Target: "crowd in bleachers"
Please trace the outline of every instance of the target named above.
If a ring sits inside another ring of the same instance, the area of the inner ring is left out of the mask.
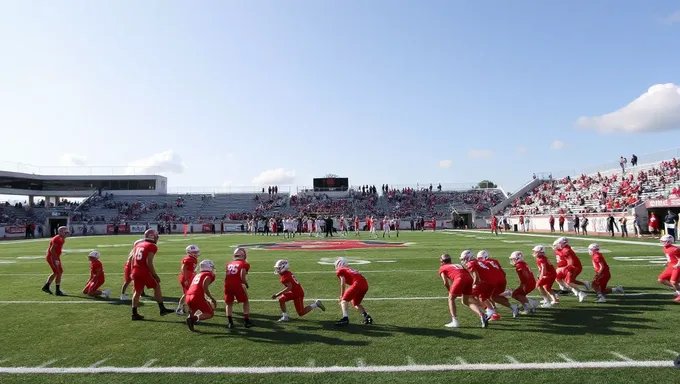
[[[453,208],[460,210],[466,210],[473,209],[478,212],[483,212],[488,210],[495,205],[501,202],[504,198],[503,194],[497,189],[473,189],[465,191],[459,191],[439,192],[440,186],[437,192],[433,192],[431,184],[430,187],[418,191],[408,188],[400,190],[389,189],[385,196],[388,203],[390,213],[400,217],[420,216],[429,218],[440,219],[449,217]]]

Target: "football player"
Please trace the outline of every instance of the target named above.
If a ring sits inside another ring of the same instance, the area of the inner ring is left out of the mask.
[[[543,299],[541,307],[548,308],[560,302],[559,299],[552,293],[552,287],[556,278],[556,272],[554,266],[550,263],[545,254],[545,248],[541,245],[537,245],[532,249],[532,253],[536,260],[537,267],[539,271],[539,277],[536,286]]]
[[[522,314],[534,313],[537,303],[537,302],[528,298],[527,295],[535,289],[536,285],[536,279],[524,259],[523,254],[519,251],[514,251],[510,256],[510,263],[514,266],[520,282],[520,286],[512,292],[512,297],[521,303],[524,310]]]
[[[623,287],[618,286],[613,288],[614,289],[607,288],[607,284],[611,278],[611,275],[609,267],[604,257],[600,252],[600,248],[598,244],[594,243],[589,245],[588,250],[592,258],[593,267],[595,271],[595,275],[592,282],[592,287],[598,297],[597,303],[602,303],[606,302],[605,295],[613,291],[616,292],[624,293]]]
[[[88,282],[82,292],[83,294],[94,297],[101,296],[108,298],[112,289],[100,290],[100,287],[105,283],[105,277],[102,263],[99,259],[101,254],[98,251],[94,250],[88,254],[88,257],[90,264],[91,273]]]
[[[675,291],[677,296],[674,300],[676,302],[680,302],[680,249],[673,245],[674,241],[674,237],[667,234],[659,238],[667,261],[666,268],[658,277],[658,282],[662,284],[670,287]]]
[[[440,262],[441,266],[438,272],[449,294],[448,300],[450,313],[452,321],[444,326],[455,329],[459,326],[455,301],[456,297],[461,297],[462,303],[467,306],[480,317],[482,328],[488,327],[488,317],[482,311],[483,304],[473,295],[473,279],[465,268],[460,264],[453,264],[450,255],[444,254],[440,256]],[[464,251],[460,258],[464,257],[466,251]]]
[[[290,321],[286,306],[286,301],[293,301],[297,313],[300,317],[304,316],[308,313],[317,308],[325,312],[325,307],[321,301],[317,300],[309,306],[304,306],[304,290],[294,275],[289,269],[289,264],[287,260],[279,260],[275,263],[274,270],[280,277],[280,282],[284,285],[284,289],[272,295],[272,299],[278,299],[282,313],[282,317],[277,321],[282,322]]]
[[[244,325],[247,329],[252,326],[250,319],[250,307],[247,293],[244,287],[248,288],[247,276],[250,266],[246,261],[247,255],[245,248],[236,248],[233,255],[233,260],[226,264],[226,276],[224,284],[224,298],[226,306],[226,314],[228,321],[227,328],[233,328],[232,310],[234,300],[243,304]]]
[[[194,278],[186,294],[186,303],[190,313],[186,320],[187,327],[193,332],[196,324],[201,320],[206,320],[214,317],[214,310],[216,306],[216,300],[210,292],[209,287],[215,278],[214,272],[215,266],[211,260],[206,259],[201,262],[199,266],[200,271]],[[210,297],[211,303],[208,303],[205,296]]]
[[[373,320],[361,304],[366,293],[369,287],[366,279],[360,272],[348,267],[348,261],[343,257],[339,257],[335,263],[336,275],[340,281],[340,304],[343,316],[340,320],[336,322],[336,325],[345,325],[349,324],[349,302],[364,316],[363,324],[372,324]],[[349,287],[345,288],[347,284]]]
[[[578,297],[579,302],[583,302],[587,296],[584,290],[580,290],[579,285],[583,285],[586,291],[590,289],[590,284],[588,281],[584,282],[577,280],[578,275],[582,272],[582,265],[580,260],[570,246],[566,237],[560,237],[553,242],[553,246],[556,256],[567,261],[566,274],[564,281],[571,289],[574,295]]]
[[[58,296],[67,296],[60,288],[61,281],[63,273],[63,267],[60,258],[65,240],[70,234],[68,228],[64,226],[60,226],[57,230],[57,235],[53,237],[50,241],[46,256],[46,260],[52,271],[42,289],[42,291],[49,294],[53,294],[50,288],[50,286],[54,280],[56,289],[55,294]]]
[[[507,285],[506,275],[499,261],[489,257],[487,250],[480,250],[477,255],[477,261],[482,264],[488,267],[487,277],[485,279],[492,289],[490,299],[486,302],[487,306],[487,316],[489,316],[491,320],[499,320],[500,318],[496,311],[496,303],[511,309],[513,318],[516,318],[519,314],[519,308],[514,304],[510,303],[506,296],[504,296]]]
[[[159,237],[157,231],[153,229],[145,230],[144,236],[144,240],[136,245],[133,250],[132,277],[134,291],[132,299],[132,320],[144,320],[143,316],[139,315],[138,310],[139,303],[143,289],[148,288],[154,289],[154,296],[159,308],[160,315],[164,316],[175,311],[164,307],[162,292],[160,286],[160,278],[156,272],[153,263],[154,256],[158,251],[157,242]]]
[[[190,245],[185,248],[186,254],[181,263],[181,267],[178,280],[182,289],[183,293],[179,301],[178,306],[175,312],[179,315],[184,315],[183,305],[185,301],[185,295],[195,275],[199,256],[200,256],[200,250],[198,246],[194,245]]]

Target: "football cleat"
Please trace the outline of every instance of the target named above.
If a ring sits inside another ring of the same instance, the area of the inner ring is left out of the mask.
[[[184,315],[184,312],[182,308],[177,308],[175,311],[176,314],[179,315]]]
[[[551,308],[552,306],[552,304],[547,302],[544,303],[540,305],[542,309],[543,308]]]
[[[588,281],[584,281],[584,283],[585,291],[589,291],[591,288],[591,283]]]
[[[517,318],[520,313],[520,311],[518,307],[516,307],[512,309],[512,314],[513,318]]]
[[[327,310],[326,309],[322,302],[320,300],[316,300],[315,302],[316,306],[322,310],[323,311]]]
[[[45,286],[45,287],[42,288],[42,291],[48,294],[52,295],[54,293],[49,289],[50,288]]]
[[[450,323],[446,324],[445,323],[445,327],[450,328],[458,328],[459,326],[459,324],[457,320],[452,320]]]
[[[581,291],[577,293],[578,299],[578,300],[580,303],[584,301],[587,296],[588,295],[584,292]]]
[[[131,318],[134,321],[140,320],[144,320],[144,316],[137,314],[133,314]]]
[[[486,328],[488,327],[489,319],[485,314],[482,314],[481,321],[482,324],[482,328]]]
[[[102,292],[102,296],[103,296],[108,299],[111,293],[111,289],[107,289],[103,291]]]
[[[278,320],[276,321],[279,322],[287,322],[289,321],[289,317],[287,316],[283,316]]]
[[[339,320],[335,322],[335,325],[340,326],[348,325],[349,323],[349,319],[346,317],[344,317]]]
[[[364,324],[372,324],[373,322],[373,320],[371,316],[366,316],[362,322]]]
[[[175,311],[171,309],[165,308],[164,308],[160,310],[160,315],[163,316],[164,316],[171,313],[175,313]]]
[[[195,316],[188,316],[185,321],[188,327],[191,332],[194,332],[195,320],[194,321]]]
[[[128,300],[128,299],[127,295],[123,294],[121,294],[120,299],[122,301]]]
[[[600,296],[596,302],[599,303],[606,303],[606,300],[604,296]]]
[[[228,322],[226,325],[226,328],[231,329],[235,327],[233,323],[232,322]]]
[[[58,290],[59,291],[56,291],[55,295],[58,296],[67,296],[67,294],[62,291]]]
[[[249,320],[251,319],[245,319],[244,322],[244,326],[245,328],[249,328],[253,327],[253,323]]]
[[[618,286],[611,289],[613,290],[611,291],[618,292],[625,295],[625,294],[624,290],[622,286]]]

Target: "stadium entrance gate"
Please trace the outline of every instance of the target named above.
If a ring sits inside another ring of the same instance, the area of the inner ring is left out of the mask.
[[[50,237],[55,236],[57,232],[58,227],[63,226],[68,226],[69,212],[53,212],[48,218],[48,227],[50,231]]]

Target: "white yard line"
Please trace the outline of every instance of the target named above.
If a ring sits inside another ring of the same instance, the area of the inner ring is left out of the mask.
[[[624,361],[629,362],[633,362],[634,360],[626,356],[616,352],[610,352],[612,355]]]
[[[346,366],[312,367],[307,366],[291,367],[97,367],[93,368],[87,367],[54,368],[46,367],[0,367],[0,373],[5,374],[95,374],[106,373],[129,374],[199,374],[260,374],[305,373],[311,374],[328,373],[374,373],[407,372],[458,371],[495,371],[518,370],[592,369],[603,369],[656,367],[669,368],[673,367],[673,362],[669,360],[661,361],[607,361],[585,362],[533,363],[475,364],[406,365],[392,366],[394,365],[373,366],[361,365],[364,361],[357,358],[357,366]]]

